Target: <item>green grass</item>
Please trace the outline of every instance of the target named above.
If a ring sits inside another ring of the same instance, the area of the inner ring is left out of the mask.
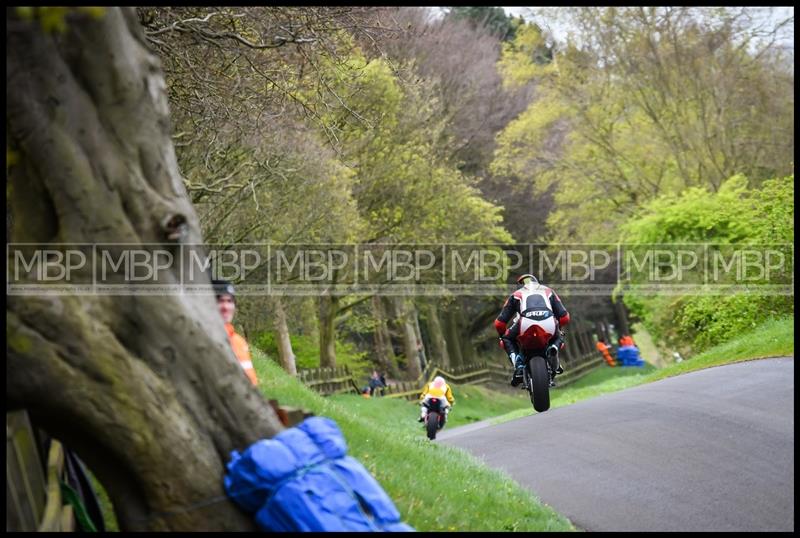
[[[460,449],[428,441],[417,421],[418,407],[416,403],[390,398],[366,398],[356,395],[345,395],[323,398],[300,384],[257,349],[253,349],[254,363],[264,395],[277,399],[281,405],[303,407],[318,415],[332,418],[342,430],[349,447],[348,453],[360,461],[380,483],[400,511],[403,521],[422,531],[570,531],[576,529],[568,520],[540,502],[534,495],[520,486],[504,473],[486,467],[477,459]],[[453,387],[456,400],[450,427],[491,416],[491,412],[508,409],[507,405],[530,404],[513,396],[497,395],[479,387]]]
[[[751,331],[747,332],[732,340],[714,347],[696,356],[653,373],[647,381],[652,381],[692,371],[720,365],[762,358],[781,356],[794,356],[794,317],[790,316],[785,318],[766,321]]]
[[[604,365],[573,383],[562,388],[551,389],[551,409],[657,380],[698,370],[721,365],[761,358],[793,355],[794,325],[794,318],[791,316],[777,320],[769,320],[733,340],[719,345],[680,363],[673,363],[663,368],[658,369],[651,365],[640,367],[609,367]],[[521,409],[495,418],[493,423],[501,423],[535,413],[532,409]]]

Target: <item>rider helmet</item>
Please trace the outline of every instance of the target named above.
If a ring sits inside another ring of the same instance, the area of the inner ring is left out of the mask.
[[[534,275],[530,274],[523,274],[517,278],[517,283],[520,285],[525,285],[531,283],[538,283],[538,280]]]

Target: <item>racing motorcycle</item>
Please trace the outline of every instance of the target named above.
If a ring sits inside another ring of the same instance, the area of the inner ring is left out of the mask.
[[[438,430],[440,430],[444,427],[446,419],[445,402],[445,399],[433,397],[423,404],[429,410],[425,418],[425,426],[428,439],[434,440]]]

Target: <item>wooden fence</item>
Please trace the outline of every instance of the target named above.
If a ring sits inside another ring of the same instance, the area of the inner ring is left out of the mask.
[[[447,381],[454,384],[474,384],[485,385],[490,383],[509,384],[512,372],[508,359],[494,361],[479,361],[444,370],[434,362],[429,362],[420,376],[416,379],[393,383],[381,391],[384,397],[413,399],[417,398],[423,386],[439,374]],[[297,378],[304,384],[324,396],[343,393],[360,393],[360,388],[367,383],[358,379],[345,367],[298,370]],[[558,386],[566,386],[604,364],[602,357],[598,352],[580,354],[572,358],[565,356],[560,359],[565,370],[564,374],[557,377]]]
[[[345,367],[308,369],[299,370],[296,377],[306,386],[325,396],[341,393],[360,392],[360,385],[346,365]]]

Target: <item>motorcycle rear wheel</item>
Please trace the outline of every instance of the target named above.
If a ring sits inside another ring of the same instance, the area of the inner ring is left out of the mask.
[[[543,412],[548,410],[550,406],[549,389],[549,373],[544,358],[540,357],[534,357],[528,362],[529,376],[529,389],[531,401],[536,412]]]

